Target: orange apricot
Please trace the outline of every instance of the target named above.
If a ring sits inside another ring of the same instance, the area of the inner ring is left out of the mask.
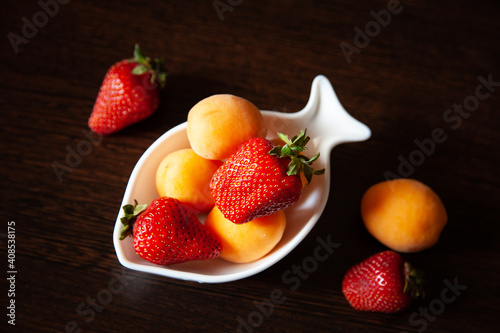
[[[208,215],[205,221],[205,226],[215,234],[222,246],[221,258],[234,263],[246,263],[255,261],[263,257],[271,251],[280,241],[286,226],[286,217],[284,211],[279,211],[270,215],[253,220],[244,224],[236,224],[225,218],[216,205]]]
[[[213,160],[221,160],[225,159],[235,152],[241,144],[255,137],[259,136],[264,137],[266,133],[262,115],[260,111],[254,104],[243,98],[228,94],[218,94],[205,98],[192,107],[188,114],[187,123],[187,133],[190,144],[193,150],[202,157]]]
[[[211,178],[222,162],[205,159],[198,155],[191,149],[183,149],[173,152],[164,157],[157,169],[155,181],[158,194],[162,197],[165,196],[175,198],[188,206],[195,214],[207,212],[214,206],[214,201],[209,189],[209,185]]]
[[[417,252],[428,248],[436,244],[443,229],[447,222],[447,213],[441,200],[431,188],[419,181],[412,179],[395,179],[375,184],[366,191],[361,201],[361,214],[365,225],[370,234],[383,244],[392,249],[399,252]]]

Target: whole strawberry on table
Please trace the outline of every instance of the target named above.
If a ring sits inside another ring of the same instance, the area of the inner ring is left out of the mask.
[[[102,83],[92,112],[88,122],[90,129],[99,134],[104,135],[116,132],[130,125],[145,119],[152,115],[156,110],[159,104],[160,98],[160,88],[164,86],[166,81],[167,73],[164,67],[164,60],[158,58],[152,59],[144,55],[139,45],[135,45],[134,54],[134,58],[130,59],[125,59],[111,66],[107,72]]]
[[[387,250],[374,255],[348,270],[342,282],[342,290],[346,298],[352,307],[357,310],[388,313],[397,313],[405,310],[412,304],[413,300],[423,297],[422,280],[422,273],[416,270],[397,253],[393,251]]]

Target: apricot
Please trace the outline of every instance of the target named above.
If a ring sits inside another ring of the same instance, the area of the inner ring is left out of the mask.
[[[255,261],[263,257],[271,251],[278,243],[281,239],[286,226],[286,217],[284,211],[279,211],[270,215],[253,220],[244,224],[236,224],[225,218],[216,205],[208,215],[205,221],[205,226],[214,233],[222,245],[221,258],[234,263],[246,263]]]
[[[192,107],[188,114],[187,123],[187,134],[192,149],[198,154],[206,159],[217,160],[224,160],[236,151],[239,146],[250,139],[258,136],[263,137],[266,135],[262,114],[258,108],[246,99],[232,95],[226,94],[218,94],[205,98]]]
[[[173,152],[164,157],[157,169],[155,181],[157,191],[160,197],[166,196],[178,199],[192,210],[195,214],[207,212],[214,206],[214,201],[209,189],[209,185],[211,178],[222,162],[202,158],[191,149],[182,149]]]
[[[443,229],[447,222],[447,212],[440,198],[431,188],[419,181],[412,179],[395,179],[375,184],[366,191],[361,201],[361,214],[365,225],[370,234],[383,244],[395,251],[402,252],[417,252],[428,248],[436,244]]]

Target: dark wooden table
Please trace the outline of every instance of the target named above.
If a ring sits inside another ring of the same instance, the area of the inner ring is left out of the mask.
[[[238,0],[196,1],[105,1],[33,0],[2,3],[1,118],[1,198],[2,332],[453,332],[497,332],[500,321],[499,195],[500,55],[500,5],[495,1],[407,1],[246,1]],[[374,131],[370,141],[337,146],[331,154],[332,186],[326,211],[307,238],[283,260],[261,273],[242,280],[220,284],[199,284],[124,269],[116,258],[112,240],[114,224],[131,170],[143,152],[163,133],[186,120],[187,112],[198,100],[216,93],[229,93],[248,98],[261,109],[294,112],[305,107],[313,78],[321,73],[330,79],[345,108]],[[403,256],[427,272],[429,298],[404,313],[393,315],[357,312],[348,305],[341,291],[342,276],[350,266],[385,248],[366,232],[360,216],[360,198],[369,186],[385,179],[389,175],[416,178],[429,185],[442,197],[450,218],[438,244],[429,250]],[[165,57],[170,74],[158,112],[146,121],[92,143],[86,124],[106,69],[116,61],[130,57],[134,43],[140,43],[148,54]],[[327,235],[341,246],[309,273],[292,273],[314,254],[318,236]],[[15,236],[15,253],[7,251],[7,240]],[[274,289],[283,293],[283,298],[270,303]],[[446,139],[436,141],[432,135],[439,128]],[[53,165],[66,166],[58,179]],[[15,258],[13,270],[7,266],[10,252]],[[10,314],[15,314],[15,326],[8,324]],[[8,309],[13,300],[16,308]]]

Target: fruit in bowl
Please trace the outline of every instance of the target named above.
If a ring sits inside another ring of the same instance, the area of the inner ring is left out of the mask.
[[[123,218],[121,222],[125,225],[122,240],[131,231],[134,238],[134,248],[137,254],[152,263],[162,265],[170,265],[192,260],[199,260],[218,257],[217,248],[221,247],[222,253],[221,258],[234,263],[252,262],[265,256],[278,244],[285,230],[286,220],[284,209],[289,207],[299,200],[302,194],[302,182],[300,174],[305,169],[305,177],[309,182],[314,174],[321,175],[325,171],[312,169],[311,164],[318,158],[319,154],[310,159],[301,154],[309,140],[304,130],[292,139],[280,133],[285,146],[276,146],[269,140],[262,138],[253,138],[242,144],[238,150],[223,163],[202,158],[189,148],[178,150],[169,154],[161,161],[156,173],[156,185],[160,198],[155,200],[146,210],[140,211],[127,205],[123,207],[127,214],[134,210],[133,216]],[[207,216],[205,222],[208,232],[199,222],[194,214],[206,211],[207,207],[213,207],[213,201],[217,204]],[[209,183],[215,200],[208,200],[210,193],[206,191]],[[212,252],[197,254],[202,246],[204,250],[210,248]],[[222,246],[212,240],[210,234],[214,234]],[[187,255],[193,253],[192,244],[196,244],[196,255]],[[137,214],[137,221],[132,220]]]
[[[209,283],[221,283],[245,278],[258,273],[273,265],[293,250],[307,235],[319,219],[328,199],[330,181],[329,156],[332,148],[341,143],[363,141],[370,137],[370,129],[349,115],[338,101],[329,81],[323,76],[317,76],[313,82],[310,99],[304,109],[294,113],[285,113],[273,111],[260,111],[263,119],[263,127],[269,129],[265,137],[274,142],[277,138],[276,133],[281,132],[291,136],[298,133],[304,128],[308,128],[308,134],[312,136],[308,146],[312,152],[320,151],[322,155],[314,162],[318,169],[325,168],[325,174],[320,177],[314,177],[309,185],[304,187],[300,199],[283,211],[286,216],[286,227],[280,240],[271,251],[259,259],[250,262],[236,263],[225,260],[220,257],[209,260],[195,260],[167,266],[151,263],[137,255],[133,247],[133,239],[129,237],[119,241],[122,225],[120,220],[124,213],[120,211],[115,226],[113,239],[117,257],[121,264],[128,268],[178,279]],[[123,197],[122,206],[132,203],[136,198],[139,203],[147,203],[157,199],[159,195],[156,189],[154,176],[162,160],[169,154],[177,150],[192,148],[187,132],[187,123],[182,123],[168,131],[154,142],[142,155],[132,172]],[[205,213],[197,216],[202,223],[205,219]]]
[[[279,211],[267,216],[258,218],[243,224],[236,224],[224,217],[221,211],[215,206],[208,215],[205,221],[205,225],[215,236],[220,241],[222,250],[220,256],[223,259],[235,263],[245,263],[252,262],[261,258],[268,254],[280,241],[285,230],[286,224],[286,216],[283,210]]]
[[[223,163],[216,160],[209,160],[202,157],[197,154],[191,148],[186,148],[169,153],[161,162],[156,172],[156,188],[160,197],[166,196],[175,198],[185,204],[196,214],[205,213],[211,210],[215,204],[209,188],[209,184],[212,177],[215,172]]]
[[[124,232],[122,238],[132,231],[136,253],[153,264],[170,265],[187,261],[219,257],[217,249],[222,247],[222,258],[234,263],[252,262],[266,255],[278,244],[285,230],[286,220],[284,210],[297,202],[302,194],[301,172],[309,182],[313,175],[322,175],[325,169],[316,171],[310,165],[319,158],[319,153],[312,158],[307,158],[302,154],[310,138],[303,131],[291,139],[285,134],[277,133],[285,144],[276,146],[273,142],[258,136],[262,130],[262,116],[259,110],[248,101],[235,96],[215,95],[200,102],[189,112],[187,126],[188,139],[191,147],[201,141],[220,142],[220,146],[209,145],[210,153],[204,150],[204,156],[224,156],[234,149],[234,144],[243,141],[237,150],[229,155],[226,161],[208,160],[191,148],[180,149],[170,153],[162,159],[156,171],[155,182],[159,197],[144,212],[133,210],[137,217],[123,218]],[[241,128],[227,135],[206,128],[206,122],[214,126],[221,120],[221,116],[231,126],[250,121],[249,132],[240,137]],[[207,253],[194,254],[191,245],[202,242],[203,249],[213,249]],[[212,210],[206,219],[207,229],[202,226],[194,214],[204,213]],[[189,136],[189,129],[194,120],[196,137]],[[204,120],[205,132],[200,132],[200,119]],[[211,231],[221,243],[210,239]],[[123,208],[130,211],[130,203]],[[248,224],[238,228],[237,224]],[[195,226],[196,230],[186,230]],[[191,118],[193,112],[198,115]]]
[[[247,100],[240,97],[228,94],[218,94],[205,98],[192,107],[188,114],[187,123],[187,133],[191,147],[198,154],[206,159],[217,160],[223,160],[227,158],[236,151],[239,145],[252,138],[257,137],[264,137],[266,134],[266,130],[260,110],[252,103]]]
[[[216,258],[220,255],[221,245],[211,232],[202,224],[192,212],[176,199],[166,197],[162,197],[155,200],[143,210],[131,205],[124,206],[125,215],[122,219],[123,226],[121,239],[131,234],[133,238],[133,247],[138,255],[149,262],[159,265],[170,265],[195,260],[204,260]]]
[[[185,210],[190,209],[193,214],[200,214],[211,210],[205,222],[209,230],[215,234],[222,245],[222,258],[234,263],[252,262],[269,253],[280,240],[285,229],[286,221],[284,210],[297,202],[302,194],[301,172],[309,183],[313,175],[321,175],[325,170],[314,170],[310,165],[319,158],[319,153],[312,158],[307,158],[302,154],[310,138],[303,131],[291,139],[285,134],[277,133],[284,145],[276,145],[271,141],[260,137],[265,131],[260,110],[247,100],[231,95],[214,95],[199,102],[188,113],[187,132],[190,148],[181,149],[170,153],[159,163],[155,178],[156,188],[160,197],[143,213],[138,213],[138,220],[133,229],[128,227],[129,219],[123,219],[127,231],[133,230],[134,250],[143,258],[158,265],[170,265],[185,261],[219,257],[214,254],[191,256],[185,254],[192,251],[188,243],[198,243],[200,237],[207,239],[210,233],[197,226],[198,232],[172,237],[172,224],[176,225],[175,231],[197,221],[195,215],[188,215]],[[176,258],[180,255],[171,248],[186,252],[180,261]],[[234,225],[244,223],[249,225],[239,227]],[[203,243],[208,247],[212,241]],[[218,159],[228,159],[223,163]],[[217,248],[218,244],[210,247]]]
[[[290,139],[284,134],[278,134],[286,143],[282,146],[276,146],[269,140],[262,138],[253,138],[242,144],[234,154],[230,156],[216,172],[209,184],[216,204],[226,218],[237,224],[245,223],[260,217],[266,216],[289,207],[299,200],[302,194],[302,182],[300,176],[303,172],[307,180],[311,180],[313,175],[322,175],[325,169],[315,170],[310,166],[319,157],[319,153],[310,159],[302,155],[309,138],[303,130],[300,134]]]

